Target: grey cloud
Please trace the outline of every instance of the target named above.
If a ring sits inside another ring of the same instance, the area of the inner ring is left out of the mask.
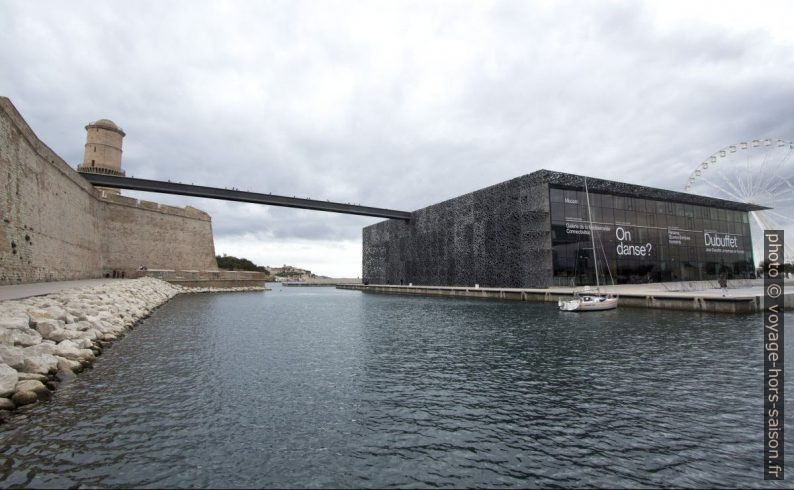
[[[81,161],[85,123],[105,116],[126,130],[124,164],[128,175],[412,210],[544,167],[678,190],[694,166],[709,153],[735,141],[762,136],[791,137],[794,128],[790,82],[794,75],[791,40],[774,39],[761,28],[731,29],[702,20],[660,28],[648,5],[635,2],[565,2],[551,4],[507,1],[490,3],[348,3],[344,2],[120,3],[71,2],[3,3],[0,8],[0,62],[5,68],[0,93],[10,97],[42,139],[73,165]],[[377,219],[163,196],[134,195],[177,205],[189,204],[211,212],[216,236],[240,236],[255,229],[259,239],[359,240],[362,228]]]

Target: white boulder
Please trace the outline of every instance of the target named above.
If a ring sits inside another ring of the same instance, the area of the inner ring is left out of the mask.
[[[38,322],[45,320],[54,319],[50,312],[44,309],[40,308],[29,308],[27,311],[29,318],[29,322],[30,326],[34,326],[38,324]]]
[[[83,349],[79,347],[71,340],[64,340],[58,344],[55,351],[55,355],[77,361],[92,361],[95,357],[93,353],[90,349]]]
[[[21,328],[25,328],[29,327],[29,320],[27,316],[18,316],[0,317],[0,328],[13,329]]]
[[[25,372],[21,370],[18,374],[19,381],[32,379],[37,380],[43,382],[47,380],[47,376],[43,374]]]
[[[45,385],[41,381],[35,380],[24,380],[16,383],[15,391],[31,391],[38,394],[43,394],[49,391]]]
[[[0,344],[0,363],[4,363],[17,370],[21,369],[24,364],[24,358],[23,349],[19,347],[11,346]]]
[[[0,397],[4,397],[12,394],[16,391],[15,387],[18,381],[18,375],[17,371],[6,364],[0,364]]]
[[[80,320],[75,323],[77,330],[84,331],[94,328],[94,325],[90,322],[84,319],[85,320]]]
[[[36,325],[39,321],[48,319],[59,320],[66,323],[66,317],[69,313],[59,306],[48,303],[46,307],[42,308],[32,308],[28,309],[28,316],[30,316],[30,321],[31,325]]]
[[[73,338],[72,341],[78,348],[83,349],[90,349],[93,347],[93,343],[87,338]]]
[[[42,340],[41,335],[36,330],[26,327],[22,328],[0,328],[0,344],[27,346],[39,344]]]
[[[58,361],[55,355],[45,354],[26,356],[23,371],[30,373],[47,374],[51,372],[55,372],[57,369]]]
[[[65,358],[56,356],[58,360],[58,364],[57,367],[59,372],[63,371],[74,372],[79,372],[83,369],[83,365],[80,362]]]
[[[71,338],[71,332],[64,327],[64,323],[59,320],[49,319],[45,320],[42,320],[38,322],[35,328],[41,335],[45,339],[54,340],[52,341],[59,342]]]
[[[21,406],[28,405],[34,403],[39,399],[36,393],[31,391],[17,391],[11,398],[16,406]]]
[[[50,355],[54,355],[56,351],[56,346],[58,345],[53,342],[45,340],[42,343],[24,348],[22,349],[24,357],[26,357],[44,354]]]

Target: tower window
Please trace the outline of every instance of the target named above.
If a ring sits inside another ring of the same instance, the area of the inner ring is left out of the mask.
[[[95,160],[91,160],[93,161],[91,163],[92,167],[95,166]]]
[[[95,145],[93,149],[94,149],[94,152],[96,152],[96,148],[97,149]]]

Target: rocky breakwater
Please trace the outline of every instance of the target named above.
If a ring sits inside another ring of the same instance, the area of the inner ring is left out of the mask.
[[[143,278],[133,280],[113,282],[94,287],[74,289],[44,296],[0,302],[0,422],[7,411],[48,399],[51,391],[61,382],[90,366],[108,343],[120,337],[137,322],[177,294],[188,290],[154,278]]]

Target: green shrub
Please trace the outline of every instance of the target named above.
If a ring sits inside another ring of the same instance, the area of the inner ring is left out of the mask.
[[[219,268],[224,270],[251,271],[263,272],[268,273],[268,270],[263,266],[258,266],[248,259],[244,258],[239,258],[225,254],[222,256],[216,256],[216,260]]]

